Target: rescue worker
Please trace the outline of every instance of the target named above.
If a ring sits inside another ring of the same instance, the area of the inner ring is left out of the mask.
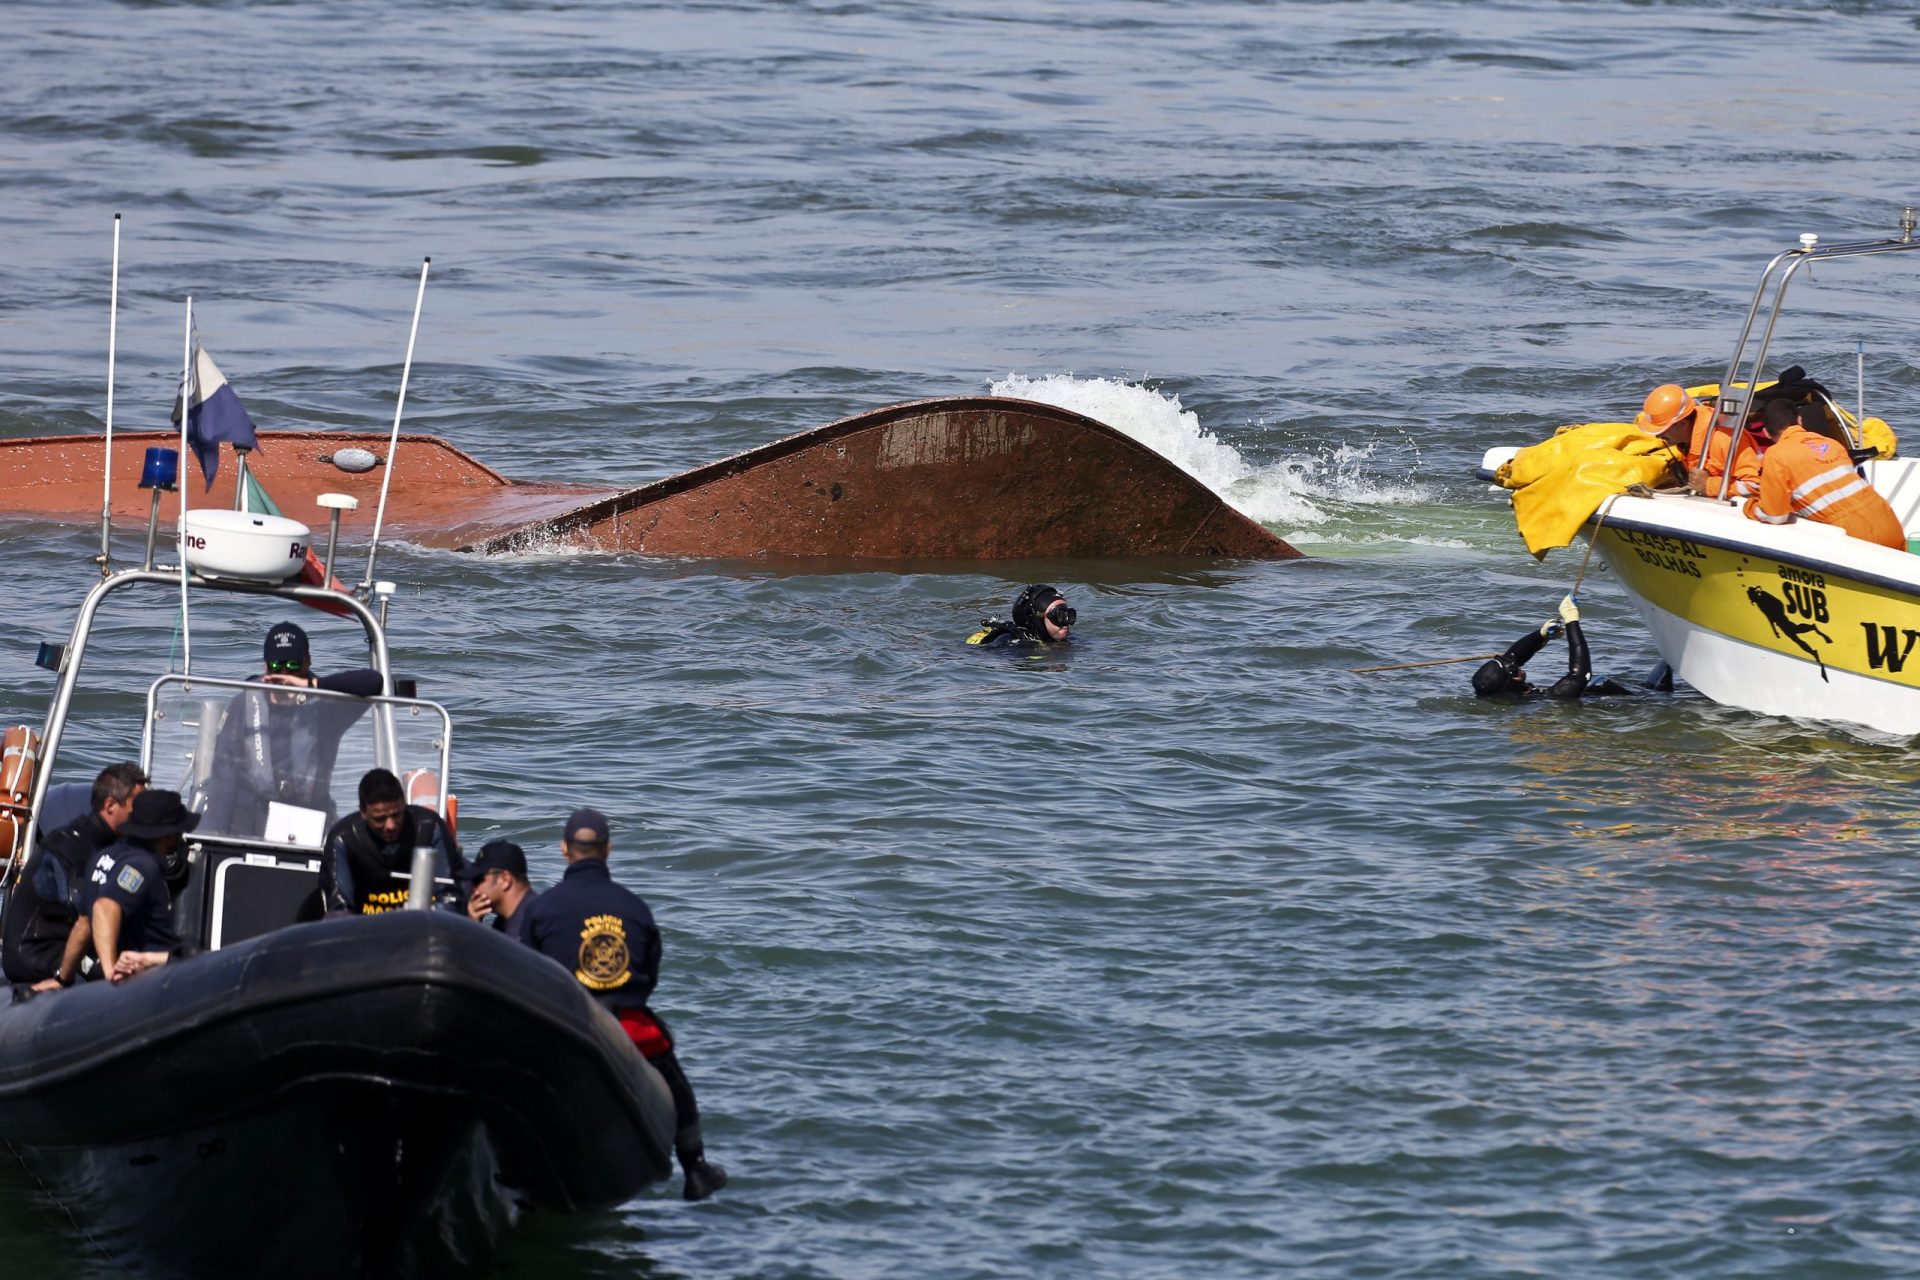
[[[1795,517],[1837,525],[1853,536],[1901,551],[1907,548],[1906,534],[1893,508],[1858,472],[1847,448],[1836,440],[1807,429],[1805,419],[1810,406],[1768,405],[1768,411],[1794,415],[1766,452],[1757,496],[1749,499],[1743,508],[1747,517],[1776,526],[1790,523]]]
[[[80,899],[100,966],[116,984],[144,970],[164,964],[183,947],[173,925],[169,878],[178,879],[185,867],[184,835],[199,825],[200,817],[186,809],[178,792],[146,788],[134,799],[128,818],[119,826],[119,840],[96,854]],[[76,971],[64,958],[58,977],[60,985],[70,985]],[[79,936],[81,924],[76,922],[73,936]]]
[[[275,801],[324,812],[330,824],[337,813],[332,800],[332,775],[341,740],[371,704],[332,699],[299,700],[264,690],[238,694],[232,699],[218,735],[203,813],[208,832],[256,837],[264,834],[269,802]],[[265,673],[252,679],[268,686],[331,691],[368,699],[383,692],[380,673],[368,667],[319,677],[311,669],[309,640],[302,627],[285,621],[268,630],[263,647]]]
[[[41,835],[37,848],[8,897],[0,930],[0,963],[9,982],[33,984],[37,991],[59,986],[57,976],[76,923],[80,889],[90,871],[94,855],[114,842],[147,778],[136,763],[120,763],[102,770],[92,783],[90,811],[57,830]],[[83,963],[90,926],[79,944]]]
[[[610,847],[608,820],[597,810],[581,807],[568,816],[560,844],[568,865],[559,884],[543,892],[520,910],[519,939],[562,965],[617,1018],[644,1057],[666,1081],[673,1099],[676,1115],[675,1150],[685,1174],[683,1196],[688,1201],[703,1200],[728,1183],[725,1169],[706,1160],[695,1094],[676,1057],[671,1031],[646,1005],[656,985],[661,954],[661,938],[646,901],[613,881],[607,863]]]
[[[1484,663],[1474,674],[1471,684],[1479,697],[1578,699],[1582,697],[1630,693],[1629,689],[1608,677],[1593,680],[1588,647],[1582,631],[1576,599],[1568,594],[1560,604],[1557,617],[1524,634],[1497,657]],[[1569,657],[1568,671],[1544,690],[1528,682],[1524,667],[1547,642],[1563,632],[1567,641]]]
[[[520,845],[498,838],[483,845],[475,858],[460,874],[459,879],[471,886],[467,904],[467,914],[477,922],[486,923],[491,917],[491,927],[510,936],[518,936],[516,920],[524,903],[532,896],[525,854]]]
[[[414,848],[425,846],[435,851],[436,879],[453,878],[457,884],[464,866],[461,850],[443,820],[431,809],[407,803],[404,789],[395,773],[376,767],[363,776],[358,788],[359,811],[335,823],[327,833],[320,869],[321,910],[327,914],[378,914],[403,908],[408,900]]]
[[[1714,426],[1715,407],[1697,400],[1678,384],[1663,384],[1648,393],[1635,424],[1683,452],[1689,486],[1696,492],[1717,496],[1727,468],[1726,458],[1733,430],[1725,424]],[[1760,473],[1760,447],[1749,432],[1744,434],[1735,460],[1732,495],[1744,497],[1757,493]]]
[[[989,646],[1004,641],[1017,647],[1064,643],[1070,640],[1070,631],[1078,615],[1052,585],[1034,584],[1024,588],[1013,603],[1010,619],[988,618],[982,620],[981,629],[968,637],[966,644]]]

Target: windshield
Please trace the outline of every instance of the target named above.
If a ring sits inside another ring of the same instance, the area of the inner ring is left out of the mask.
[[[153,786],[177,790],[202,817],[195,837],[223,836],[317,850],[333,821],[358,809],[358,785],[367,770],[388,768],[406,783],[416,770],[432,774],[426,785],[408,788],[415,801],[443,813],[451,727],[445,710],[433,703],[401,698],[368,698],[261,683],[169,675],[155,682],[150,691],[143,762]]]

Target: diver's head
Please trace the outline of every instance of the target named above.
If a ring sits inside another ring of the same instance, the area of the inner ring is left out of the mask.
[[[406,792],[396,775],[384,768],[375,768],[364,774],[358,789],[359,813],[372,837],[383,845],[390,845],[400,837],[407,815]]]
[[[1045,584],[1033,584],[1023,589],[1012,608],[1012,620],[1016,626],[1039,638],[1054,642],[1069,640],[1070,630],[1077,618],[1077,614],[1053,586]]]
[[[1473,674],[1472,684],[1477,696],[1492,697],[1521,690],[1525,685],[1524,669],[1511,665],[1511,661],[1497,658],[1486,662]]]

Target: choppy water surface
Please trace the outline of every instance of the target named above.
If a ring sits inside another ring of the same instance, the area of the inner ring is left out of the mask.
[[[1890,233],[1913,190],[1916,19],[1907,5],[1304,3],[158,4],[65,0],[0,12],[1,434],[95,429],[103,413],[108,218],[126,214],[118,422],[151,425],[166,412],[187,292],[209,346],[263,426],[385,425],[421,255],[434,259],[408,416],[512,476],[643,480],[895,399],[993,389],[1070,402],[1141,436],[1317,558],[1293,564],[932,566],[928,573],[579,557],[485,560],[392,548],[398,663],[454,709],[464,833],[514,835],[555,875],[555,816],[584,801],[612,812],[620,874],[654,901],[669,939],[662,993],[735,1184],[708,1206],[649,1197],[611,1215],[530,1224],[502,1266],[507,1275],[924,1276],[1906,1276],[1917,1269],[1915,756],[1907,747],[1717,708],[1688,693],[1574,707],[1477,705],[1458,666],[1360,678],[1347,667],[1493,650],[1548,614],[1578,562],[1532,563],[1470,467],[1485,447],[1628,411],[1653,382],[1718,378],[1759,265],[1805,230],[1836,239]],[[1823,267],[1775,348],[1847,388],[1864,339],[1871,409],[1920,434],[1913,292]],[[63,632],[91,572],[89,532],[14,521],[0,529],[9,618],[0,652],[0,719],[40,719],[47,688],[30,643]],[[1030,579],[1060,584],[1080,609],[1084,642],[1038,660],[965,650],[959,638]],[[7,1215],[7,1273],[91,1277],[100,1266],[50,1215]],[[1654,654],[1604,575],[1583,592],[1599,663],[1636,674]],[[90,711],[125,715],[152,615],[115,623]],[[208,621],[195,653],[242,668],[259,621]]]

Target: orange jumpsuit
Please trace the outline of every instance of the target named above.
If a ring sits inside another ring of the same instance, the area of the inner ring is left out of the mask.
[[[1846,450],[1833,440],[1795,425],[1787,428],[1765,454],[1758,496],[1745,503],[1745,514],[1769,524],[1784,524],[1797,517],[1839,525],[1850,535],[1905,551],[1906,537],[1899,520],[1889,503],[1858,474]]]
[[[1725,425],[1714,427],[1708,435],[1715,411],[1710,404],[1697,404],[1685,463],[1689,471],[1703,469],[1708,479],[1717,482],[1727,473],[1726,461],[1732,429]],[[1758,493],[1761,473],[1761,455],[1751,432],[1744,433],[1734,465],[1734,481],[1729,493],[1735,496],[1751,496]]]

